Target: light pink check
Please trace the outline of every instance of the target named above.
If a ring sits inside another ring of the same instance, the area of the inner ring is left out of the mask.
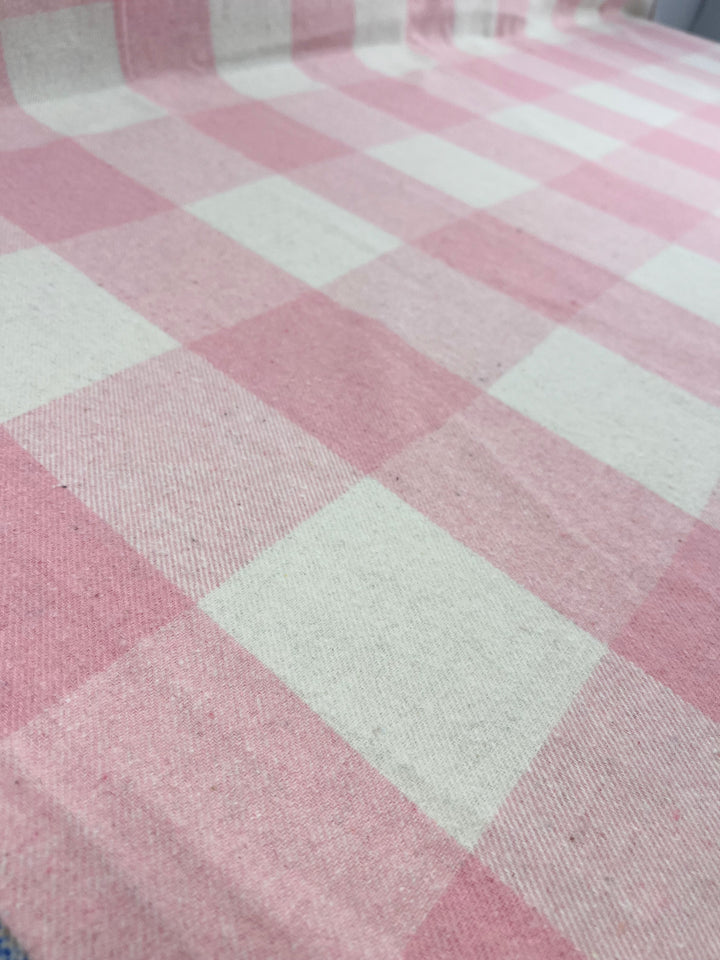
[[[3,923],[34,960],[720,960],[720,50],[710,43],[624,16],[619,0],[75,0],[5,0],[0,19],[0,936]]]

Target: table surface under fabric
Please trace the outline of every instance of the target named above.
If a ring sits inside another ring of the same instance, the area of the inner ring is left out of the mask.
[[[587,0],[121,0],[4,0],[0,31],[0,954],[49,960],[720,960],[720,48]]]

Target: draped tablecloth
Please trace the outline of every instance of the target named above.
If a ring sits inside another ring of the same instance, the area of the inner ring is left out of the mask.
[[[0,24],[0,953],[50,960],[720,960],[720,47],[628,16],[613,0],[3,0]]]

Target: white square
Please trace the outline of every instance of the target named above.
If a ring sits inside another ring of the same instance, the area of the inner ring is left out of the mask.
[[[547,43],[558,45],[565,45],[572,41],[573,37],[572,33],[557,27],[554,22],[554,18],[548,16],[548,0],[526,0],[525,33],[529,38],[540,39]]]
[[[279,97],[321,89],[322,85],[312,79],[303,71],[289,61],[283,61],[254,63],[249,65],[219,68],[219,72],[226,83],[245,96],[258,100],[269,100]]]
[[[621,141],[557,114],[532,104],[522,104],[499,111],[490,115],[489,119],[509,129],[555,145],[590,160],[596,160],[622,146]]]
[[[425,55],[421,54],[403,44],[380,44],[358,47],[354,51],[361,62],[370,69],[386,76],[397,77],[432,68],[438,62]]]
[[[513,52],[511,47],[493,36],[495,17],[493,11],[478,11],[462,14],[458,12],[456,6],[453,45],[458,49],[472,56],[476,56],[492,59],[497,59],[509,55]]]
[[[24,106],[25,111],[42,123],[56,131],[69,136],[104,132],[118,129],[166,115],[163,109],[127,86],[109,88]]]
[[[569,329],[559,328],[492,386],[490,393],[512,407],[691,514],[700,516],[720,476],[720,410]]]
[[[321,93],[316,93],[311,97],[291,97],[273,103],[273,109],[286,115],[308,127],[359,150],[375,145],[411,136],[416,133],[416,129],[393,116],[346,95],[338,89],[325,88]]]
[[[653,101],[618,88],[610,84],[600,83],[583,84],[572,89],[572,94],[590,102],[650,125],[663,126],[671,123],[681,116],[678,112]]]
[[[373,480],[366,479],[303,524],[200,602],[202,608],[303,698],[329,724],[409,798],[469,849],[473,846],[602,655],[601,644]]]
[[[214,0],[210,0],[210,17],[212,42],[216,60],[219,67],[225,64],[236,65],[243,61],[279,58],[290,51],[292,38],[292,21],[291,0]]]
[[[536,182],[502,165],[473,153],[431,134],[422,134],[415,137],[369,149],[367,153],[394,168],[475,208],[487,207],[537,187]]]
[[[698,53],[693,53],[680,58],[680,62],[715,75],[720,76],[720,58],[711,57]]]
[[[692,206],[707,213],[720,203],[720,181],[656,154],[651,154],[638,148],[628,146],[606,158],[604,162],[606,168],[628,179]],[[648,156],[652,156],[652,162],[648,162]]]
[[[109,2],[72,6],[61,10],[5,19],[0,25],[4,56],[12,88],[18,102],[24,105],[50,99],[66,97],[104,87],[122,85],[124,81],[119,61],[115,34],[113,4]]]
[[[668,89],[704,103],[712,104],[720,102],[720,89],[704,83],[694,78],[656,64],[651,64],[635,68],[632,72],[636,75]]]
[[[592,30],[598,33],[603,33],[610,36],[615,34],[615,28],[606,22],[598,9],[598,4],[599,0],[579,0],[579,5],[575,10],[573,16],[574,24],[579,27]]]
[[[399,45],[405,41],[406,25],[407,0],[354,0],[355,28],[354,42],[356,47],[380,44]]]
[[[660,296],[678,306],[720,325],[720,263],[716,261],[677,245],[670,245],[631,274],[628,279],[636,285]]]
[[[187,207],[192,213],[309,285],[319,287],[399,246],[398,239],[313,193],[300,187],[283,177],[277,175],[199,201]]]
[[[47,248],[40,247],[0,257],[0,288],[2,292],[2,312],[0,323],[0,421],[8,420],[61,396],[177,346],[174,340],[112,296]]]

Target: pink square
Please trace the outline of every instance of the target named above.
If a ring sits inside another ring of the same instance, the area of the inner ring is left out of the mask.
[[[150,5],[144,0],[117,0],[115,7],[116,32],[119,55],[124,75],[130,80],[174,70],[187,70],[190,66],[195,73],[214,69],[214,59],[210,30],[210,11],[208,0],[184,0],[180,5],[174,0],[154,0]]]
[[[320,50],[334,50],[352,47],[354,38],[354,0],[291,0],[293,52],[295,55]]]
[[[447,101],[434,96],[414,84],[387,77],[349,86],[344,89],[345,94],[386,112],[420,129],[428,131],[437,131],[473,120],[475,115]]]
[[[711,210],[720,208],[720,179],[707,176],[659,155],[653,156],[631,144],[604,157],[603,164],[610,176],[614,175],[631,182],[635,191],[649,190],[648,207],[651,199],[661,207],[654,217],[660,225],[663,221],[662,214],[667,211],[669,229],[679,229],[685,224],[685,229],[690,229]],[[664,235],[659,225],[655,231]],[[685,208],[686,216],[679,211],[681,207]],[[675,239],[675,235],[667,239]]]
[[[305,50],[294,55],[294,63],[310,77],[319,83],[334,87],[342,87],[347,84],[359,83],[373,78],[377,75],[367,67],[355,54],[353,48],[343,49],[327,49]]]
[[[360,150],[412,136],[416,133],[416,129],[383,112],[345,95],[341,90],[325,88],[273,99],[272,104],[273,108],[300,123],[347,145]]]
[[[442,260],[452,267],[490,285],[549,317],[558,321],[566,321],[583,306],[598,296],[616,282],[616,277],[607,271],[500,221],[485,212],[479,214],[423,238],[417,245],[424,251]]]
[[[619,75],[632,70],[642,63],[631,53],[625,52],[616,46],[610,49],[606,46],[596,44],[594,35],[588,31],[581,31],[576,28],[572,44],[573,51],[578,55],[584,57],[586,56],[614,68]],[[573,13],[579,4],[581,0],[564,0],[569,3]]]
[[[720,723],[720,532],[699,521],[678,551],[667,571],[626,629],[613,643],[613,649],[640,667],[714,720]]]
[[[525,903],[515,892],[500,881],[474,856],[469,856],[451,883],[417,930],[403,956],[403,960],[586,960],[568,941],[559,934],[539,912]]]
[[[557,191],[543,187],[520,195],[493,207],[492,215],[511,225],[534,235],[564,250],[621,276],[626,275],[663,249],[667,243],[659,237]]]
[[[460,71],[485,84],[496,89],[509,96],[524,102],[529,102],[550,96],[556,92],[556,88],[528,75],[523,71],[518,71],[507,68],[504,64],[505,58],[498,62],[491,59],[478,57],[469,59],[457,67]]]
[[[720,260],[720,217],[711,215],[700,223],[692,230],[682,236],[679,241],[681,245],[711,259]]]
[[[261,257],[183,211],[174,210],[152,218],[65,241],[54,246],[55,250],[90,277],[175,338],[186,342],[265,311],[298,296],[305,288],[303,284]]]
[[[0,180],[4,185],[0,198],[0,213],[43,242],[52,242],[102,228],[144,218],[168,208],[170,203],[93,156],[71,140],[58,140],[44,146],[0,155]]]
[[[194,597],[203,596],[303,520],[342,493],[357,476],[346,463],[195,354],[178,349],[67,396],[13,422],[13,432],[24,446],[173,582]],[[108,494],[108,477],[112,477],[112,495]]]
[[[165,72],[152,76],[147,76],[130,83],[132,88],[175,114],[184,115],[247,102],[247,98],[242,96],[214,72],[198,73],[181,71],[179,72]]]
[[[392,234],[409,241],[454,222],[472,212],[471,208],[441,192],[414,179],[371,157],[360,154],[351,155],[300,169],[291,176],[294,181]]]
[[[682,166],[687,167],[707,176],[720,180],[720,135],[718,139],[718,147],[714,149],[666,130],[655,130],[637,142],[637,147],[652,154],[657,154]]]
[[[76,818],[63,814],[61,805],[55,797],[42,789],[4,745],[0,750],[0,814],[9,857],[20,869],[0,879],[0,892],[3,898],[3,918],[32,957],[56,958],[58,954],[80,960],[117,957],[119,945],[125,960],[139,960],[149,955],[155,960],[194,960],[149,903],[140,903],[126,877],[112,870],[104,852]],[[43,922],[39,923],[31,905],[43,902]],[[101,773],[95,781],[102,784]]]
[[[668,125],[663,129],[714,150],[720,150],[720,132],[717,124],[696,116],[685,115],[680,117]]]
[[[579,156],[536,138],[529,137],[483,118],[445,132],[443,136],[448,140],[460,146],[538,181],[546,182],[574,170],[584,162]]]
[[[630,283],[622,282],[606,292],[571,319],[570,326],[603,345],[712,404],[720,405],[720,327]]]
[[[642,184],[631,180],[602,166],[587,163],[552,183],[553,188],[566,193],[574,198],[612,214],[629,223],[643,228],[669,240],[673,240],[693,227],[703,216],[702,211]]]
[[[566,69],[597,80],[606,80],[617,72],[615,68],[591,57],[582,55],[570,49],[565,45],[551,44],[541,41],[524,40],[524,49],[536,57]]]
[[[467,853],[356,753],[274,675],[200,612],[193,611],[146,638],[139,646],[57,708],[4,743],[0,756],[0,819],[3,823],[6,860],[0,879],[3,918],[35,956],[52,956],[61,942],[64,956],[85,960],[122,956],[137,958],[238,960],[238,944],[252,960],[318,960],[398,960],[411,936],[451,880]],[[43,903],[43,923],[37,923],[37,903]]]
[[[661,64],[666,59],[665,55],[655,52],[647,46],[629,39],[618,32],[606,35],[594,31],[589,42],[590,47],[595,49],[606,50],[613,55],[617,54],[631,62],[634,67],[643,64]]]
[[[206,136],[179,118],[164,117],[106,133],[85,136],[77,139],[88,151],[159,194],[180,205],[220,192],[267,175],[269,171],[240,155],[234,150]]]
[[[421,512],[596,637],[606,642],[615,636],[659,580],[680,536],[686,535],[694,521],[682,511],[491,397],[483,395],[431,436],[407,448],[384,465],[377,475],[384,484]]]
[[[715,957],[720,939],[720,913],[717,894],[720,875],[717,799],[720,795],[717,726],[667,689],[615,654],[607,654],[559,726],[553,732],[481,840],[476,852],[497,877],[512,887],[588,957],[652,958],[656,960],[690,960]],[[675,652],[681,656],[682,641]]]
[[[447,66],[441,64],[433,69],[424,71],[407,79],[434,96],[470,112],[476,116],[483,116],[517,104],[514,98],[467,75],[459,72],[454,64]]]
[[[646,134],[653,128],[648,124],[592,102],[583,97],[573,95],[571,92],[555,93],[542,104],[543,108],[567,118],[575,122],[624,142],[634,141]]]
[[[244,154],[251,159],[278,172],[282,172],[344,154],[350,150],[347,146],[280,113],[265,103],[250,102],[235,106],[192,115],[188,120],[200,130]]]
[[[673,49],[670,53],[669,59],[673,61],[672,68],[676,75],[699,82],[705,87],[714,88],[720,92],[720,84],[717,74],[710,73],[706,70],[693,64],[677,60],[679,53],[686,53],[690,52],[702,54],[706,56],[710,53],[716,64],[720,62],[715,54],[717,49],[716,44],[709,47],[703,47],[687,48],[678,52]]]
[[[0,429],[0,490],[3,575],[0,581],[0,660],[3,664],[0,703],[0,737],[16,729],[129,650],[143,635],[172,618],[191,603],[102,520],[12,439],[5,429]]]
[[[720,125],[720,103],[716,104],[705,104],[699,105],[695,103],[694,115],[710,124],[716,125]]]
[[[652,82],[630,72],[622,72],[612,79],[613,85],[630,93],[659,103],[664,106],[685,114],[690,114],[698,110],[699,102],[691,97],[676,91]]]
[[[517,51],[501,58],[501,65],[505,68],[521,74],[526,78],[544,83],[559,90],[569,90],[579,85],[587,83],[587,74],[563,63],[560,59],[556,60],[534,56],[522,46]],[[524,4],[528,0],[519,0]]]
[[[487,388],[506,371],[526,355],[554,329],[554,323],[515,300],[450,268],[443,263],[411,247],[405,246],[347,274],[323,289],[326,294],[344,306],[377,320],[417,350],[453,372],[475,384]]]
[[[0,158],[3,153],[30,148],[36,148],[60,138],[58,133],[45,126],[26,113],[19,107],[12,105],[5,106],[0,103],[0,126],[2,133],[0,140]],[[3,79],[0,75],[0,86]]]
[[[411,441],[438,428],[452,413],[469,403],[477,393],[476,388],[433,363],[374,320],[342,308],[321,294],[310,294],[290,305],[195,343],[194,348],[222,370],[295,421],[360,470],[371,470]]]
[[[452,40],[454,11],[454,0],[433,0],[429,3],[425,0],[407,0],[407,23],[406,32],[410,42],[416,41],[422,48],[429,46],[431,50],[438,48],[438,54],[441,52],[446,55],[447,47]]]
[[[519,33],[521,38],[525,30],[528,0],[497,0],[497,11],[495,15],[495,36],[500,39],[512,43]]]

